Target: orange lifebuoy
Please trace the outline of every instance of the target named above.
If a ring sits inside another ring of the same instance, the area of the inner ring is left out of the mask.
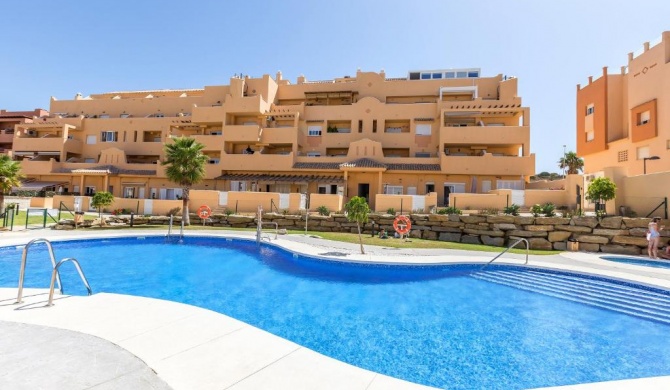
[[[199,218],[204,219],[208,218],[211,214],[211,208],[206,205],[203,205],[198,209],[197,213],[199,217]]]
[[[408,216],[400,215],[394,219],[393,224],[394,230],[399,234],[403,235],[408,233],[411,229],[411,222]]]

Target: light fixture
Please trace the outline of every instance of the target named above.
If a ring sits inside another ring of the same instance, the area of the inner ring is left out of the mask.
[[[646,164],[647,160],[658,160],[661,158],[658,156],[652,156],[648,157],[644,157],[643,160],[643,174],[646,174]]]

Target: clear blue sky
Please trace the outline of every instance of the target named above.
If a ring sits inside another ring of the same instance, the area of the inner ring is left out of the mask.
[[[653,40],[670,27],[670,0],[561,0],[399,1],[395,0],[281,1],[110,1],[5,1],[0,7],[3,23],[1,35],[3,59],[0,63],[0,108],[12,110],[48,109],[50,96],[71,100],[77,92],[87,94],[123,90],[172,89],[227,84],[234,73],[274,75],[278,69],[293,83],[300,73],[312,81],[355,74],[357,67],[365,71],[385,70],[388,77],[406,77],[407,70],[478,67],[484,76],[503,74],[519,77],[519,94],[531,109],[531,152],[536,153],[536,171],[558,172],[557,162],[566,144],[568,150],[575,150],[575,85],[600,74],[604,65],[614,72],[627,63],[627,53],[641,49],[643,42]]]

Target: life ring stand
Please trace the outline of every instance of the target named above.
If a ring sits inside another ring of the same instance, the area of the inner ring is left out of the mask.
[[[206,205],[201,205],[197,211],[197,213],[198,217],[202,219],[206,219],[210,217],[212,212],[210,207]]]
[[[394,219],[393,223],[393,227],[396,232],[401,235],[404,235],[408,233],[411,229],[411,222],[410,218],[404,215],[399,215]]]

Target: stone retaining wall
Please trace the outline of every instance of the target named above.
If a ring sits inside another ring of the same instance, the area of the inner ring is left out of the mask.
[[[412,223],[410,237],[453,242],[480,244],[505,247],[518,238],[524,238],[528,240],[532,249],[557,250],[567,250],[567,241],[578,241],[580,251],[599,252],[636,255],[646,253],[647,241],[645,235],[650,218],[629,218],[616,216],[601,218],[586,216],[569,218],[496,215],[460,215],[414,214],[410,216]],[[348,221],[345,215],[334,214],[329,216],[310,215],[307,221],[308,230],[330,232],[357,232],[356,223]],[[206,222],[206,226],[241,228],[256,228],[255,216],[213,214]],[[301,230],[305,229],[305,215],[263,214],[263,221],[276,222],[280,229]],[[373,224],[376,232],[382,227],[393,233],[393,215],[369,215],[370,222],[365,225],[362,231],[366,234],[372,234]],[[134,225],[168,225],[169,217],[145,217],[139,216],[134,218]],[[115,216],[108,219],[109,224],[128,224],[129,216]],[[670,236],[670,230],[662,230],[662,244],[667,243]],[[201,224],[201,219],[192,214],[191,221],[193,225]],[[180,217],[175,217],[173,224],[180,224]]]

